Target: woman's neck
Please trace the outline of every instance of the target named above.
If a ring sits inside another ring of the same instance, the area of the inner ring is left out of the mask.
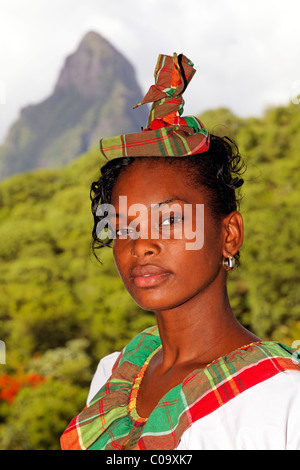
[[[167,369],[172,367],[176,364],[194,362],[201,364],[206,364],[248,343],[260,340],[257,337],[244,328],[236,319],[231,308],[228,297],[227,290],[220,295],[215,295],[211,296],[208,292],[204,293],[182,305],[170,310],[156,312],[156,317],[163,348],[162,354],[164,367]]]

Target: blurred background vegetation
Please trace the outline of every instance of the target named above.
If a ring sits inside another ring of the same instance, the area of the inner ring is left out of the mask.
[[[98,177],[101,162],[97,149],[92,149],[62,169],[42,169],[12,176],[0,183],[0,303],[1,339],[6,343],[6,364],[0,364],[0,449],[59,449],[59,438],[69,422],[85,405],[90,381],[100,358],[113,351],[119,350],[138,332],[155,322],[154,315],[137,307],[123,286],[113,262],[111,248],[101,251],[102,266],[93,256],[90,249],[92,222],[90,210],[89,191],[91,182]],[[245,241],[241,253],[241,266],[230,275],[229,289],[232,306],[240,321],[262,338],[278,340],[290,346],[295,339],[300,339],[300,278],[299,221],[300,119],[299,106],[291,104],[268,109],[261,118],[240,119],[225,108],[208,111],[199,116],[212,133],[234,137],[247,164],[241,209],[245,224]]]

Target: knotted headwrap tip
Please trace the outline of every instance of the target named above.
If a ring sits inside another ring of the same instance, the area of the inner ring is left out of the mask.
[[[100,153],[108,160],[123,157],[178,157],[192,155],[207,152],[209,148],[209,134],[200,120],[193,116],[182,117],[184,101],[182,95],[195,73],[194,64],[182,54],[178,55],[174,53],[174,57],[160,54],[154,71],[155,84],[151,86],[141,102],[134,106],[134,109],[146,103],[152,103],[147,125],[142,132],[122,135],[100,140]]]

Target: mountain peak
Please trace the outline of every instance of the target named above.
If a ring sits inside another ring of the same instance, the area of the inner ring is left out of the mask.
[[[147,122],[148,108],[143,106],[133,111],[133,106],[141,101],[143,95],[136,80],[134,68],[126,58],[112,45],[98,33],[90,30],[82,39],[74,53],[67,57],[60,72],[54,91],[48,98],[40,103],[23,108],[19,119],[10,129],[3,146],[0,150],[0,180],[14,173],[18,173],[36,168],[57,167],[67,163],[86,151],[92,146],[98,146],[99,138],[124,133],[137,132]]]
[[[83,38],[79,44],[77,50],[66,58],[64,65],[61,71],[54,91],[73,87],[83,95],[94,97],[101,97],[103,94],[103,85],[116,77],[126,77],[134,75],[134,71],[132,65],[125,59],[123,55],[119,52],[105,39],[98,33],[90,30]]]
[[[95,48],[100,48],[98,47],[102,45],[106,47],[108,47],[107,46],[115,50],[116,50],[109,41],[104,38],[100,33],[93,31],[88,31],[83,37],[80,43],[79,44],[78,48],[85,46],[90,47],[92,50],[95,46]]]

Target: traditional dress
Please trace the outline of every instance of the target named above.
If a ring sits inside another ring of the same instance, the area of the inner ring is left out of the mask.
[[[147,419],[139,417],[136,408],[136,401],[139,388],[143,375],[150,360],[162,346],[157,327],[153,327],[136,336],[124,349],[121,353],[114,353],[101,360],[93,380],[86,408],[72,420],[61,438],[62,449],[117,450],[127,449],[145,450],[250,449],[300,449],[300,363],[295,351],[279,343],[273,342],[256,342],[238,349],[218,359],[204,368],[195,370],[186,377],[184,381],[170,390],[163,396]]]

